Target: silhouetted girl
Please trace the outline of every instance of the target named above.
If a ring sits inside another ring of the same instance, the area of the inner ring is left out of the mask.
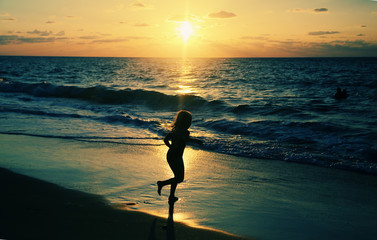
[[[169,204],[173,203],[179,199],[175,195],[175,191],[178,183],[181,183],[184,179],[184,165],[182,156],[187,142],[189,141],[197,143],[201,145],[202,141],[197,139],[191,138],[188,130],[191,125],[192,117],[191,113],[184,110],[182,110],[177,113],[172,129],[164,139],[164,143],[169,147],[167,154],[167,160],[170,167],[174,174],[174,178],[169,179],[164,181],[157,181],[158,190],[158,194],[161,195],[162,188],[166,185],[171,185],[170,192],[169,200]]]

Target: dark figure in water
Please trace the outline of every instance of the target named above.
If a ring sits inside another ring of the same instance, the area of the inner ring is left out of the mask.
[[[334,98],[337,99],[344,99],[348,97],[347,91],[344,89],[343,88],[343,92],[339,86],[337,89],[336,95],[335,93]]]
[[[171,185],[170,192],[169,200],[169,204],[172,204],[179,199],[175,195],[175,191],[178,183],[181,183],[184,179],[184,165],[182,156],[187,142],[191,141],[192,142],[202,145],[202,141],[194,138],[190,137],[188,129],[191,125],[192,120],[192,116],[190,112],[182,110],[177,113],[172,129],[164,139],[164,143],[169,147],[167,154],[167,160],[170,167],[174,174],[174,177],[164,181],[157,181],[158,190],[157,191],[160,196],[162,188],[166,185]]]

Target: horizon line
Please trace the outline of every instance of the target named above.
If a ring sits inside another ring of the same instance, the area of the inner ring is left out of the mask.
[[[187,58],[179,57],[131,57],[123,56],[125,57],[115,56],[74,56],[66,55],[68,56],[41,55],[4,55],[0,54],[0,57],[51,57],[60,58],[58,57],[65,58],[63,57],[70,58],[76,58],[74,57],[81,58],[141,58],[146,58],[167,59],[247,59],[251,58],[258,59],[274,59],[293,58],[377,58],[377,54],[376,56],[304,56],[282,57],[185,57]]]

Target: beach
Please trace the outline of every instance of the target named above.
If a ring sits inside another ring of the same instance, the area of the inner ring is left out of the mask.
[[[0,168],[0,181],[2,192],[0,208],[0,239],[7,239],[130,239],[214,239],[247,239],[220,232],[190,227],[181,223],[175,223],[170,219],[166,219],[134,211],[118,210],[112,206],[100,196],[63,188],[54,184],[17,174],[5,169]]]
[[[164,189],[161,197],[157,195],[155,180],[166,178],[170,173],[164,158],[164,146],[154,146],[125,145],[110,143],[84,142],[75,140],[44,138],[29,136],[0,134],[2,166],[17,172],[52,182],[52,184],[21,176],[2,170],[2,184],[5,189],[2,199],[2,212],[10,221],[3,221],[1,225],[6,227],[3,233],[14,234],[23,234],[10,239],[34,239],[28,237],[33,236],[37,239],[47,239],[51,236],[82,239],[90,238],[105,239],[146,239],[155,233],[155,239],[163,239],[167,237],[166,226],[169,215],[169,206],[167,202],[168,190]],[[301,164],[258,160],[247,164],[238,162],[236,157],[203,151],[189,146],[185,153],[186,173],[186,180],[177,190],[179,200],[174,207],[174,228],[176,239],[232,239],[233,236],[216,231],[200,230],[195,227],[206,228],[259,239],[373,239],[376,233],[375,226],[377,187],[375,176],[323,168]],[[55,184],[68,188],[73,190],[62,189]]]

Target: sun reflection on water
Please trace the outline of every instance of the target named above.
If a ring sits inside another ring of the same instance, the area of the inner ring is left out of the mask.
[[[178,88],[180,89],[176,90],[176,94],[177,93],[181,95],[181,94],[183,95],[194,94],[195,92],[191,86],[183,85],[178,85]]]
[[[195,75],[193,71],[193,67],[187,59],[182,59],[182,62],[180,76],[176,81],[176,89],[178,90],[174,91],[179,95],[197,95],[199,90],[194,87],[195,83],[198,79],[194,77]]]

